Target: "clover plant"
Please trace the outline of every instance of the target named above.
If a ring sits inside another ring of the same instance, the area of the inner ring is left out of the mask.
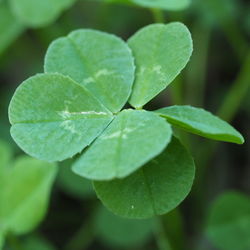
[[[13,162],[11,159],[11,150],[2,142],[0,142],[0,180],[1,184],[0,197],[0,248],[1,250],[5,239],[10,234],[20,235],[25,234],[33,230],[41,221],[44,217],[47,210],[50,191],[57,172],[57,168],[54,163],[48,163],[26,156],[19,157]]]
[[[118,215],[130,218],[146,218],[167,213],[183,201],[190,191],[193,182],[195,171],[194,162],[190,154],[173,133],[172,127],[178,127],[192,133],[211,139],[241,144],[245,140],[233,127],[203,109],[187,106],[172,106],[153,111],[143,110],[144,106],[170,84],[186,65],[190,58],[193,49],[191,36],[186,26],[177,22],[166,24],[154,24],[143,28],[136,33],[126,42],[113,35],[98,31],[86,29],[74,31],[67,36],[55,40],[49,47],[45,57],[44,73],[33,76],[22,83],[16,90],[9,107],[9,118],[12,125],[11,134],[18,145],[27,153],[34,157],[49,162],[62,161],[77,155],[77,157],[71,169],[77,174],[92,181],[98,197],[109,210]],[[123,109],[127,101],[131,107]]]

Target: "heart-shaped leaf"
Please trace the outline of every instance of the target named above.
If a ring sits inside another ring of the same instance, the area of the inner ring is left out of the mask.
[[[6,232],[11,232],[17,234],[22,234],[34,229],[44,216],[47,210],[48,202],[51,186],[54,180],[57,170],[56,166],[53,164],[47,163],[28,157],[22,157],[17,160],[12,168],[7,168],[5,172],[5,177],[3,182],[1,182],[0,205],[0,215],[1,227]]]
[[[250,249],[250,240],[249,236],[250,228],[250,197],[240,193],[234,192],[227,192],[218,197],[212,205],[209,215],[207,224],[206,233],[208,237],[215,246],[222,250],[245,250]]]
[[[129,97],[134,79],[134,69],[135,71],[134,60],[130,50],[126,43],[119,38],[113,35],[98,31],[90,30],[78,30],[71,33],[66,37],[60,38],[56,40],[50,45],[45,58],[45,72],[57,72],[69,76],[77,82],[84,86],[110,110],[113,112],[118,112],[125,104]]]
[[[195,170],[194,163],[190,155],[177,139],[173,138],[165,151],[157,157],[133,174],[124,179],[107,182],[101,182],[95,181],[94,185],[97,195],[104,205],[114,213],[121,216],[129,218],[148,218],[156,215],[160,215],[169,212],[181,203],[190,191],[193,182]]]
[[[180,10],[185,8],[189,5],[191,0],[153,0],[155,1],[149,0],[130,0],[133,2],[144,7],[155,8],[163,9],[168,10]]]
[[[116,178],[122,178],[127,176],[139,168],[144,164],[157,155],[164,149],[169,142],[172,134],[172,130],[168,123],[161,119],[156,115],[150,112],[133,110],[122,110],[106,130],[102,134],[80,158],[76,162],[73,166],[73,171],[78,174],[84,177],[95,180],[110,180]]]
[[[132,106],[137,108],[143,106],[170,84],[186,65],[192,53],[192,39],[190,34],[185,25],[175,22],[177,23],[163,24],[153,24],[141,29],[127,41],[132,51],[135,58],[136,70],[136,77],[131,97],[129,102]]]
[[[178,105],[164,108],[154,111],[157,113],[166,118],[168,122],[189,132],[205,137],[216,140],[236,143],[240,144],[244,143],[244,139],[240,133],[234,129],[231,125],[210,113],[210,112],[204,110],[200,108],[196,108],[191,106],[176,106]]]
[[[28,26],[35,27],[45,26],[46,25],[52,22],[56,19],[57,19],[60,14],[63,10],[71,5],[76,0],[9,0],[10,2],[10,6],[13,12],[20,20],[22,22]]]
[[[11,134],[15,141],[24,151],[33,156],[42,160],[49,161],[60,161],[73,156],[87,146],[100,134],[113,118],[112,114],[101,104],[82,86],[78,84],[68,77],[57,74],[40,74],[28,79],[18,87],[11,101],[9,109],[9,118],[12,125]]]

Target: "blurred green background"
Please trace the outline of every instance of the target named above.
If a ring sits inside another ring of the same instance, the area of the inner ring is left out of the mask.
[[[191,135],[183,134],[177,130],[194,157],[197,169],[195,182],[191,192],[187,198],[177,209],[159,218],[144,221],[123,219],[113,215],[104,208],[97,199],[90,183],[75,175],[70,170],[70,161],[61,162],[59,173],[54,184],[47,214],[42,223],[28,234],[12,237],[6,240],[5,249],[41,250],[60,249],[72,250],[91,249],[134,249],[190,250],[239,249],[246,250],[250,248],[250,117],[250,2],[246,0],[193,0],[187,8],[176,11],[161,10],[156,8],[147,8],[134,4],[129,4],[125,1],[108,1],[80,0],[65,5],[62,11],[52,20],[39,25],[26,23],[14,15],[10,7],[15,1],[1,0],[0,6],[0,139],[9,145],[15,157],[23,154],[10,137],[8,117],[8,105],[17,85],[30,76],[43,71],[43,58],[49,44],[58,37],[67,35],[70,31],[81,28],[90,28],[116,34],[125,40],[143,26],[156,22],[181,21],[188,27],[193,36],[194,50],[191,60],[185,70],[167,89],[146,106],[150,110],[174,104],[188,104],[198,107],[202,107],[218,115],[229,122],[244,135],[246,143],[241,146],[230,144],[213,142]],[[45,13],[51,13],[50,7]]]

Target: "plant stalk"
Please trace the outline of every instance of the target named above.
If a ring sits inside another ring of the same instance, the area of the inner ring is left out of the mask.
[[[232,85],[229,91],[224,99],[222,104],[217,113],[218,115],[219,116],[225,120],[231,122],[234,117],[248,91],[250,86],[250,49],[248,53],[248,54],[237,78],[235,81]]]
[[[164,229],[163,223],[160,217],[156,217],[155,219],[155,223],[154,232],[156,242],[159,250],[173,250],[173,248],[171,246],[167,236]]]
[[[156,23],[164,23],[165,21],[164,12],[159,9],[155,8],[152,8],[151,11],[153,15],[154,21]]]

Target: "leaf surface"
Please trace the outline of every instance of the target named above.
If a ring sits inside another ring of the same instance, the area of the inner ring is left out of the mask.
[[[166,25],[164,24],[153,24],[141,29],[127,41],[132,51],[135,58],[136,70],[136,77],[129,103],[136,108],[141,107],[147,103],[169,85],[187,64],[192,52],[192,39],[189,31],[183,24],[175,22]]]
[[[102,134],[80,158],[76,162],[73,166],[73,171],[78,174],[89,179],[96,180],[110,180],[116,178],[122,178],[127,176],[139,168],[144,164],[157,155],[162,152],[170,140],[172,133],[170,125],[163,120],[152,113],[146,111],[126,110],[122,110],[106,130]]]
[[[157,113],[162,116],[166,118],[168,122],[189,132],[205,137],[216,140],[236,143],[240,144],[244,143],[244,139],[240,133],[236,130],[229,124],[218,117],[213,115],[211,113],[200,108],[196,108],[191,106],[181,106],[175,105],[177,106],[172,106],[165,108],[160,109],[155,111]]]
[[[107,182],[102,182],[94,181],[94,187],[98,197],[109,210],[118,215],[129,218],[148,218],[157,215],[165,214],[173,209],[183,201],[190,191],[193,182],[195,170],[193,159],[179,141],[173,137],[173,139],[164,152],[133,174],[124,179]]]
[[[58,74],[40,74],[30,78],[20,85],[16,91],[11,101],[9,109],[9,118],[12,125],[11,134],[18,145],[27,153],[42,160],[49,161],[60,161],[73,156],[87,146],[100,134],[113,118],[112,114],[89,93],[89,91],[69,78]]]
[[[0,200],[1,200],[0,207],[0,219],[2,227],[11,232],[17,234],[21,234],[26,233],[34,229],[44,216],[47,210],[48,202],[51,186],[54,180],[57,170],[56,166],[54,164],[46,163],[26,156],[18,158],[13,167],[7,170],[4,181],[1,185],[2,190]]]
[[[211,241],[218,249],[227,250],[236,250],[234,249],[243,250],[250,249],[250,240],[249,236],[250,228],[250,197],[243,194],[231,191],[223,194],[216,199],[212,205],[209,214],[207,223],[206,234]]]
[[[130,50],[126,43],[119,38],[113,35],[98,31],[90,30],[87,29],[74,31],[67,36],[56,40],[50,45],[45,58],[45,72],[57,72],[70,77],[87,88],[95,97],[99,99],[101,103],[113,112],[118,112],[125,104],[129,97],[134,79],[134,69],[135,71],[134,60]]]

